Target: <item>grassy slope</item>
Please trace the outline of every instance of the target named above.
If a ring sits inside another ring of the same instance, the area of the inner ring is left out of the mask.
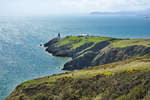
[[[86,43],[93,42],[95,43],[91,46],[91,47],[97,43],[100,42],[112,39],[111,37],[106,37],[94,36],[90,36],[86,38],[87,37],[73,36],[68,36],[64,38],[56,44],[58,45],[56,46],[63,46],[61,45],[71,44],[73,45],[72,49],[76,49],[76,48],[81,46],[82,45]],[[111,46],[118,47],[120,48],[121,46],[121,48],[124,47],[136,45],[143,45],[149,47],[150,47],[150,39],[117,39],[119,40],[115,40],[111,42]]]
[[[75,36],[68,36],[66,37],[57,43],[57,46],[60,46],[68,44],[72,44],[73,45],[72,49],[77,49],[75,48],[79,47],[84,44],[87,43],[93,42],[95,44],[98,42],[100,42],[111,39],[110,37],[106,37],[94,36],[85,37]]]
[[[121,40],[117,40],[111,43],[112,46],[121,48],[129,46],[137,45],[141,45],[145,46],[150,47],[150,39],[123,39]]]
[[[67,72],[67,73],[59,75],[55,75],[34,80],[28,81],[18,86],[17,89],[5,100],[18,100],[25,97],[25,100],[109,100],[150,100],[150,60],[149,56],[144,58],[140,58],[130,59],[125,61],[117,62],[100,66],[93,67],[78,71]]]
[[[144,57],[140,58],[136,58],[118,62],[93,67],[78,71],[67,72],[63,74],[57,75],[48,76],[46,77],[28,81],[20,85],[10,94],[6,100],[150,100],[150,57]],[[57,43],[57,46],[62,46],[67,44],[71,44],[73,45],[72,49],[75,49],[86,43],[93,42],[95,43],[90,47],[87,48],[89,48],[93,47],[96,43],[108,40],[111,40],[112,38],[105,37],[91,36],[87,38],[83,37],[75,36],[68,36],[63,39]],[[129,46],[138,45],[143,45],[149,47],[150,45],[150,39],[117,39],[119,40],[115,40],[111,41],[110,45],[114,47],[121,48]]]
[[[145,70],[145,69],[150,71],[150,58],[148,57],[139,57],[134,59],[130,59],[123,61],[117,62],[103,65],[92,67],[81,70],[77,70],[69,72],[63,73],[65,74],[55,75],[48,78],[50,80],[45,80],[44,78],[40,78],[36,80],[31,80],[26,82],[20,85],[25,85],[40,83],[44,81],[49,82],[53,82],[60,78],[64,77],[81,78],[90,78],[98,74],[103,74],[101,75],[107,74],[107,72],[111,74],[109,75],[112,75],[119,72],[119,73],[122,72],[126,71],[127,72],[129,71],[130,72],[138,70]]]

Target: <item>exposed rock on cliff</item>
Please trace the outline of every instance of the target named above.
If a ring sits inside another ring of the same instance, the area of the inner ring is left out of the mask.
[[[84,69],[82,70],[78,70],[67,72],[62,74],[49,76],[25,82],[17,86],[15,90],[5,99],[8,100],[150,100],[150,39],[116,39],[105,37],[91,36],[87,37],[73,36],[68,36],[62,39],[55,38],[43,45],[46,47],[46,51],[56,56],[67,57],[73,58],[65,64],[63,69],[65,70]]]
[[[100,51],[98,55],[93,59],[92,64],[92,65],[96,66],[94,65],[100,65],[110,63],[112,62],[124,60],[129,58],[133,58],[139,56],[143,56],[150,55],[150,47],[146,47],[141,45],[133,45],[135,46],[130,46],[123,48],[117,48],[111,47],[107,47]]]
[[[82,69],[88,67],[100,65],[110,63],[112,62],[124,60],[129,58],[133,58],[137,56],[143,56],[150,55],[150,40],[148,39],[118,39],[106,37],[92,36],[87,37],[73,36],[68,36],[63,39],[58,41],[56,38],[53,39],[48,42],[49,43],[44,44],[45,47],[48,52],[55,56],[67,57],[71,57],[72,59],[65,64],[63,70],[67,70]]]

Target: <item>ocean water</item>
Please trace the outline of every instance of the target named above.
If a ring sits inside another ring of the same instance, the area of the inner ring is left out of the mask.
[[[48,16],[44,17],[0,17],[0,100],[4,100],[9,93],[11,93],[14,88],[21,83],[25,81],[45,76],[53,74],[62,73],[62,71],[57,68],[64,66],[63,65],[69,58],[54,57],[44,51],[44,48],[40,47],[39,45],[46,42],[51,39],[58,35],[56,34],[60,32],[62,36],[71,35],[78,35],[82,33],[88,33],[91,35],[107,36],[111,37],[126,38],[150,38],[150,19],[139,16],[67,16]]]

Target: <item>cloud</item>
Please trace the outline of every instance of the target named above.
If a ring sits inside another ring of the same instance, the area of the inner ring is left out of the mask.
[[[0,0],[0,15],[18,15],[16,14],[25,15],[30,15],[54,14],[64,14],[69,13],[67,14],[76,13],[88,13],[94,11],[129,11],[127,10],[133,11],[138,10],[142,10],[150,8],[150,0]]]
[[[131,10],[135,11],[133,10],[142,10],[150,8],[150,0],[76,0],[78,1],[74,0],[74,1],[72,0],[68,1],[70,0],[65,1],[67,0],[63,0],[62,4],[65,6],[71,8],[69,9],[74,9],[74,8],[78,9],[82,12],[83,10],[83,12],[96,11],[119,11],[123,10],[124,11]]]
[[[51,13],[55,13],[55,12],[57,9],[57,7],[59,3],[55,1],[55,2],[51,0],[13,0],[9,1],[7,0],[5,1],[0,1],[0,15],[4,14],[13,15],[18,15],[16,14],[25,15],[33,15],[44,14]]]

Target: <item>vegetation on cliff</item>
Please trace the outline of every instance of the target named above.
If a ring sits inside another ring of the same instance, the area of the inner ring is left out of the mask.
[[[120,48],[123,48],[128,46],[141,45],[148,47],[150,47],[150,39],[124,39],[120,40],[117,41],[113,42],[112,41],[112,46]]]
[[[64,70],[75,70],[74,71],[64,73],[63,74],[47,76],[45,77],[25,82],[17,86],[15,90],[5,99],[8,100],[150,100],[150,39],[121,39],[105,37],[93,36],[86,37],[76,36],[68,36],[60,40],[56,38],[52,39],[48,43],[44,44],[44,46],[48,52],[56,56],[69,57],[73,58],[64,65]],[[74,69],[83,69],[81,70],[76,70]]]
[[[49,76],[37,79],[28,81],[16,87],[16,89],[8,96],[6,100],[150,100],[150,58],[148,57],[144,57],[142,58],[138,58],[130,59],[123,61],[97,66],[88,68],[78,71],[67,72],[63,74]]]
[[[101,65],[114,62],[117,61],[121,61],[129,58],[133,58],[139,56],[143,56],[150,55],[150,39],[123,39],[107,37],[93,36],[86,37],[78,36],[68,36],[62,39],[63,40],[56,41],[56,39],[53,39],[47,43],[46,44],[46,51],[53,54],[54,56],[71,57],[72,59],[65,64],[63,69],[66,70],[71,70],[87,68],[88,67]]]
[[[107,37],[93,36],[86,37],[80,36],[68,36],[66,37],[58,42],[57,41],[56,46],[61,46],[71,44],[72,46],[71,50],[72,49],[75,49],[87,43],[91,43],[92,41],[93,45],[91,45],[91,47],[97,43],[100,42],[112,39],[113,38]]]

